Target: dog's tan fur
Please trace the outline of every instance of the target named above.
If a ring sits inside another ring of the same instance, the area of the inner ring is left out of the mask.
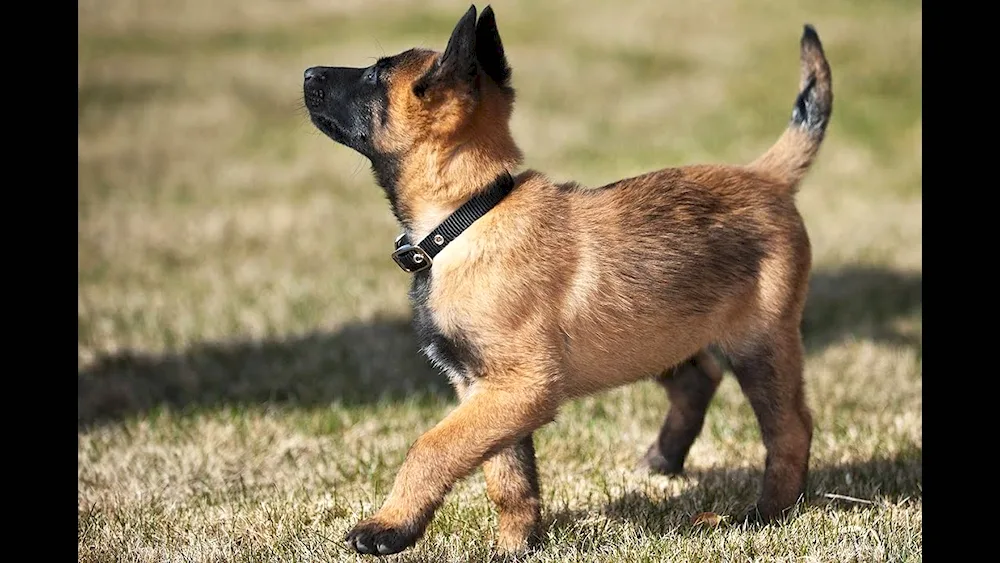
[[[772,148],[750,165],[694,165],[660,170],[595,189],[555,183],[533,169],[517,173],[515,190],[434,258],[427,304],[434,323],[445,337],[460,339],[478,354],[467,383],[457,383],[461,404],[411,447],[381,510],[352,530],[352,538],[365,534],[380,553],[396,551],[417,540],[454,483],[484,464],[488,495],[500,512],[499,546],[506,551],[524,549],[538,529],[540,506],[531,432],[554,419],[560,405],[569,399],[661,374],[673,408],[646,462],[679,468],[723,372],[706,351],[713,344],[730,356],[736,374],[757,415],[768,452],[763,489],[756,511],[766,520],[779,517],[803,492],[812,426],[803,391],[800,325],[810,268],[810,243],[792,198],[823,137],[792,125]],[[501,172],[518,169],[523,157],[508,128],[514,96],[484,75],[477,76],[474,91],[446,82],[431,85],[421,97],[414,94],[413,84],[435,70],[440,53],[415,49],[389,76],[389,120],[373,141],[380,150],[402,155],[396,197],[411,240],[418,241]],[[830,75],[821,47],[803,41],[803,89],[809,79],[830,113]]]

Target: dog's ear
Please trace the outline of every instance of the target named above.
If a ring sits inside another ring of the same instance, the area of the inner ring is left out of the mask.
[[[445,85],[460,88],[470,93],[474,91],[479,67],[476,55],[476,42],[477,38],[476,25],[477,9],[472,5],[455,26],[445,50],[433,67],[423,76],[414,83],[413,90],[418,97],[423,97],[427,91],[441,85]]]
[[[506,58],[492,7],[488,5],[481,14],[476,27],[476,55],[483,71],[499,86],[503,88],[509,86],[511,71]]]

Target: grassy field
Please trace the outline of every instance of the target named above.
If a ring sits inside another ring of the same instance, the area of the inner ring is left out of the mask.
[[[416,44],[440,50],[467,3],[370,0],[215,0],[84,0],[79,3],[78,482],[79,561],[363,561],[340,541],[346,529],[379,506],[409,445],[456,404],[448,383],[419,357],[409,325],[408,278],[387,256],[397,228],[363,158],[329,141],[312,127],[301,108],[301,72],[311,64],[358,66]],[[798,81],[798,41],[804,21],[816,25],[833,68],[835,104],[827,140],[798,197],[815,248],[813,277],[803,330],[808,352],[805,380],[816,423],[808,493],[789,524],[756,530],[725,523],[717,529],[691,525],[691,515],[707,510],[735,517],[756,499],[765,454],[752,412],[733,377],[724,380],[681,479],[651,476],[635,469],[669,407],[665,394],[650,381],[574,402],[536,436],[543,493],[544,543],[524,561],[913,561],[922,559],[921,8],[917,1],[780,1],[628,2],[503,0],[493,3],[518,90],[513,129],[531,167],[592,186],[677,163],[750,161],[778,137],[789,116]],[[497,521],[479,471],[456,487],[417,547],[389,561],[491,561]]]

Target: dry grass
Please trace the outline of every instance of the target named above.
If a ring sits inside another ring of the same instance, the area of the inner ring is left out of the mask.
[[[397,229],[363,159],[316,133],[299,109],[301,70],[313,64],[355,65],[418,44],[439,49],[467,4],[376,1],[218,2],[93,0],[80,3],[79,142],[78,548],[80,561],[353,561],[339,539],[357,519],[377,508],[409,444],[455,404],[447,383],[419,358],[408,326],[407,279],[386,255]],[[669,403],[651,382],[571,403],[536,438],[545,505],[546,542],[527,561],[799,560],[814,561],[918,560],[922,559],[921,242],[921,8],[918,2],[868,3],[838,0],[804,8],[791,1],[714,0],[696,3],[510,2],[494,3],[519,92],[513,130],[532,165],[554,176],[595,185],[662,166],[691,162],[748,161],[774,140],[785,123],[796,89],[798,35],[805,20],[817,26],[834,69],[835,110],[826,145],[798,198],[816,250],[814,277],[803,330],[809,351],[806,375],[816,426],[809,493],[790,524],[756,531],[733,525],[707,530],[688,523],[695,512],[738,513],[755,499],[764,454],[753,415],[732,377],[723,383],[682,480],[648,476],[631,469],[657,431]],[[457,486],[418,547],[390,561],[491,561],[496,519],[479,473]]]

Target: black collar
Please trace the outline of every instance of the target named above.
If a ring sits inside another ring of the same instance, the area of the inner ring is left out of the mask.
[[[456,210],[415,246],[410,243],[405,233],[399,235],[395,242],[395,250],[392,254],[392,258],[405,272],[416,273],[430,268],[434,258],[440,251],[508,195],[515,188],[515,181],[509,172],[505,172]]]

